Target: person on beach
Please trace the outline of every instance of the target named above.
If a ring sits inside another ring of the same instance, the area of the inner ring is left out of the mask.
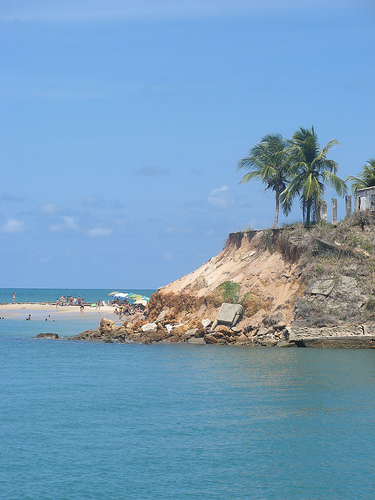
[[[80,312],[83,313],[84,311],[84,300],[82,299],[80,299]]]
[[[99,309],[100,311],[101,304],[101,300],[99,299],[97,303],[96,309]]]
[[[14,292],[13,294],[13,303],[15,303],[15,298],[16,294]]]
[[[26,319],[26,321],[29,320],[31,320],[31,315],[30,313]]]
[[[58,308],[59,304],[59,299],[57,299],[56,302],[56,310]]]

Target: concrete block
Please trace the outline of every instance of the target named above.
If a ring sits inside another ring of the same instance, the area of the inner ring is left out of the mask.
[[[213,329],[219,324],[231,327],[235,326],[242,317],[243,315],[243,307],[239,304],[235,304],[223,303],[218,313],[212,328]]]

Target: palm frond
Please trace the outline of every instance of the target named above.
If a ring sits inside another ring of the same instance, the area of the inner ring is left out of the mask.
[[[348,191],[348,189],[345,181],[339,178],[339,177],[332,173],[327,171],[323,171],[325,172],[322,172],[322,177],[331,187],[332,186],[339,196],[344,196]]]

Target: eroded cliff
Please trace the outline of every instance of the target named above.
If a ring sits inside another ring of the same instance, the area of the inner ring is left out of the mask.
[[[368,212],[364,214],[357,214],[335,226],[321,223],[309,229],[300,224],[277,230],[247,231],[230,234],[223,250],[195,271],[160,289],[152,296],[145,315],[129,319],[120,327],[107,324],[99,326],[95,333],[85,332],[81,338],[96,338],[100,340],[138,341],[144,343],[165,341],[170,342],[182,342],[263,345],[302,345],[308,338],[311,345],[323,346],[338,338],[361,336],[362,347],[373,347],[375,337],[375,214]],[[223,302],[236,302],[243,306],[243,317],[237,325],[219,324],[212,330],[212,325]]]

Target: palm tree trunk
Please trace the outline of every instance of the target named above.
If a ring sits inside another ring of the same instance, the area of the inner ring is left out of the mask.
[[[311,200],[309,199],[307,200],[306,213],[306,225],[308,225],[310,224],[310,220],[311,204]]]
[[[274,224],[274,228],[278,228],[278,224],[279,208],[279,189],[277,185],[276,187],[276,206],[275,213]]]

